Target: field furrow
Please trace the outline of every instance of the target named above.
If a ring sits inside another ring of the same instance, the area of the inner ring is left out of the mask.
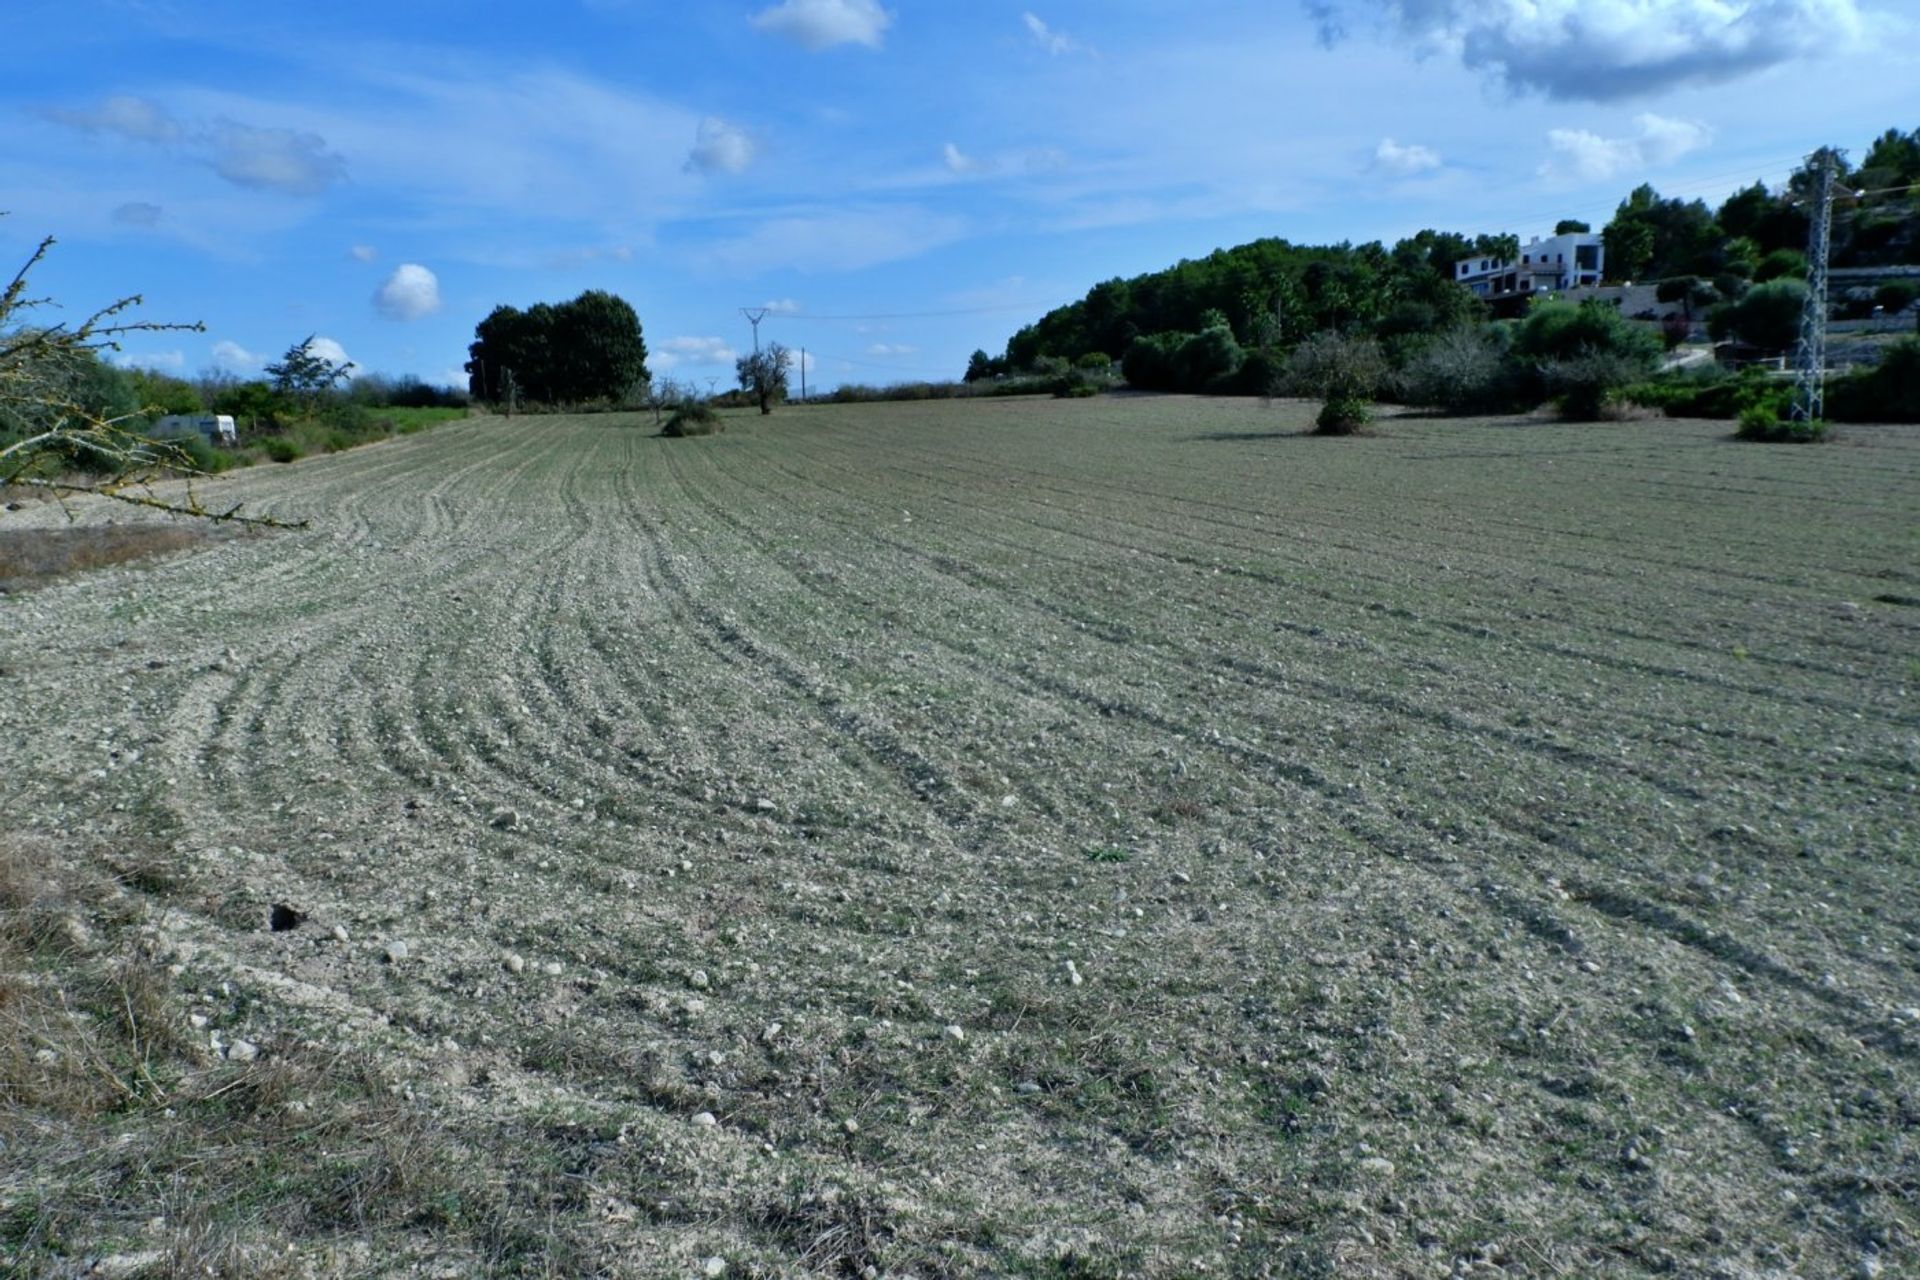
[[[5,597],[0,753],[13,832],[123,877],[205,1034],[260,1046],[262,1063],[357,1054],[472,1167],[417,1212],[385,1220],[387,1270],[506,1271],[507,1222],[579,1273],[684,1275],[715,1255],[742,1274],[1448,1276],[1479,1266],[1524,1275],[1829,1275],[1920,1267],[1920,884],[1914,877],[1920,765],[1920,436],[1860,427],[1829,449],[1735,447],[1711,424],[1386,420],[1374,439],[1309,439],[1304,407],[1112,395],[1094,400],[790,408],[702,440],[659,440],[635,417],[479,419],[347,454],[210,481],[208,498],[313,522]],[[285,1226],[321,1273],[338,1229]]]

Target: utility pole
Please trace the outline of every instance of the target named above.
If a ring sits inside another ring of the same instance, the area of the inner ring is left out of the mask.
[[[1830,149],[1823,148],[1815,154],[1817,183],[1808,249],[1809,276],[1796,353],[1796,384],[1791,418],[1798,423],[1823,418],[1828,308],[1829,262],[1836,158]]]
[[[755,356],[760,355],[760,346],[758,336],[758,325],[768,313],[767,308],[740,308],[741,312],[749,321],[753,329]]]
[[[806,350],[803,346],[800,350],[799,366],[802,388],[801,402],[805,403],[807,398],[806,383]]]

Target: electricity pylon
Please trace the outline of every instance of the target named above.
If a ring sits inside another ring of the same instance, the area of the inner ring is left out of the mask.
[[[1796,382],[1792,418],[1799,422],[1819,420],[1824,416],[1824,385],[1828,315],[1829,264],[1835,171],[1834,155],[1825,147],[1815,155],[1817,183],[1807,256],[1809,265],[1808,283],[1796,353]]]

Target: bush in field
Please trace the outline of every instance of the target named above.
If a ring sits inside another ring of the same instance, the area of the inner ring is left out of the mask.
[[[661,431],[661,435],[674,438],[702,436],[718,433],[724,430],[724,421],[711,407],[703,402],[687,402],[679,405],[668,418]]]
[[[1645,373],[1645,367],[1615,352],[1587,351],[1571,357],[1546,361],[1538,368],[1543,388],[1555,400],[1560,416],[1567,421],[1599,421],[1607,409],[1634,380]]]
[[[1287,370],[1288,387],[1299,395],[1327,400],[1338,399],[1371,400],[1388,374],[1389,367],[1379,343],[1372,338],[1351,336],[1329,331],[1316,334],[1299,344],[1290,355]]]
[[[291,463],[304,455],[298,444],[291,440],[281,437],[268,437],[260,442],[260,448],[268,459],[277,463]]]
[[[1099,351],[1089,351],[1082,354],[1074,363],[1076,368],[1092,372],[1104,372],[1111,368],[1113,361],[1106,353]]]
[[[1503,362],[1505,352],[1497,330],[1463,324],[1442,332],[1409,359],[1400,377],[1401,394],[1409,403],[1458,414],[1497,411],[1511,398]]]
[[[1372,338],[1351,336],[1329,331],[1314,335],[1295,348],[1288,362],[1287,384],[1295,394],[1321,399],[1324,403],[1315,425],[1319,434],[1352,435],[1365,427],[1371,418],[1369,404],[1391,371],[1379,343]]]
[[[1053,398],[1086,398],[1099,394],[1100,387],[1084,370],[1077,367],[1049,381]]]
[[[1316,434],[1327,435],[1351,435],[1361,433],[1371,421],[1372,416],[1370,404],[1367,400],[1348,397],[1340,397],[1327,400],[1316,417]]]
[[[1824,441],[1830,437],[1830,427],[1826,421],[1815,419],[1798,420],[1783,418],[1770,409],[1756,406],[1742,411],[1738,419],[1737,438],[1749,441],[1779,443],[1810,443]]]

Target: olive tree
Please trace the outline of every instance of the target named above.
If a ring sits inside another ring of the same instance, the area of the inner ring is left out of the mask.
[[[792,361],[791,353],[781,344],[773,343],[766,348],[751,355],[740,357],[736,363],[736,370],[742,389],[754,397],[762,415],[771,414],[773,402],[786,398],[788,387],[788,376]]]

